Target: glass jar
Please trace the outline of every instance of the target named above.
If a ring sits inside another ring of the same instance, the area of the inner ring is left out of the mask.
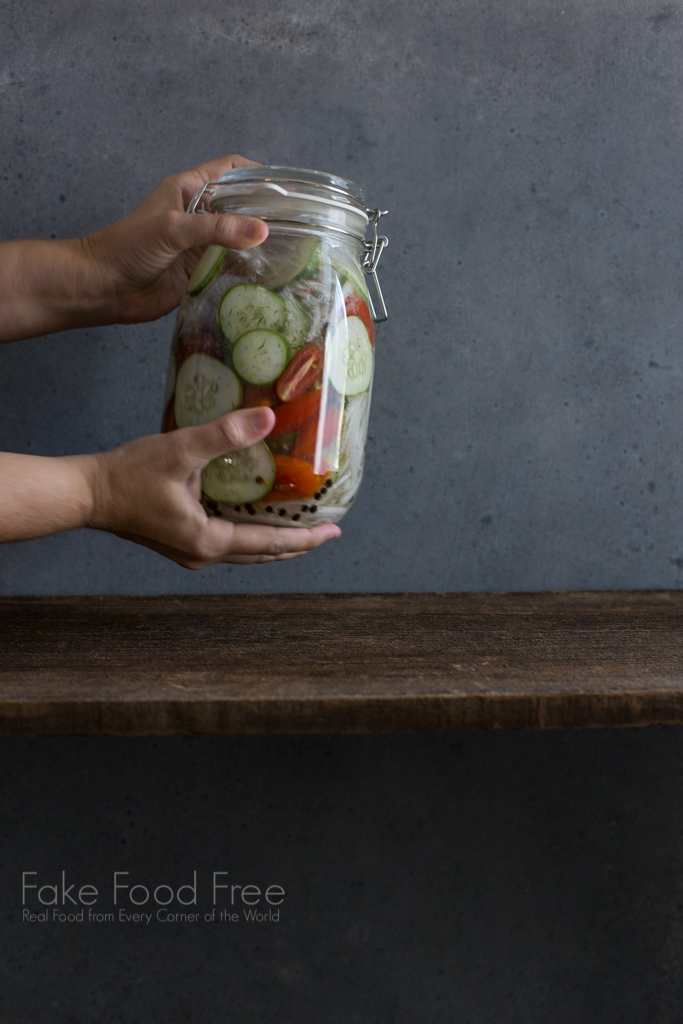
[[[232,170],[198,190],[187,211],[195,213],[237,213],[261,218],[268,223],[269,235],[264,243],[243,252],[211,245],[202,255],[179,308],[172,345],[162,430],[202,424],[236,409],[267,405],[274,409],[276,425],[265,441],[213,460],[202,472],[202,502],[208,514],[234,521],[301,527],[340,521],[355,499],[362,476],[374,364],[374,322],[386,320],[386,311],[375,269],[387,239],[377,233],[378,220],[386,211],[366,210],[362,191],[355,183],[326,173],[292,168],[256,166]],[[376,313],[365,278],[374,279],[380,313]]]

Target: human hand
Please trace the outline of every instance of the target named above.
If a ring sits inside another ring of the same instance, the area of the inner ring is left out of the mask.
[[[236,250],[250,248],[265,240],[268,233],[267,225],[259,219],[229,214],[201,216],[184,212],[193,195],[205,182],[217,180],[225,171],[238,167],[255,165],[253,161],[234,155],[200,165],[189,171],[167,177],[129,214],[114,224],[81,240],[84,251],[88,276],[86,292],[100,301],[105,322],[136,323],[155,319],[175,309],[185,292],[189,278],[204,248],[212,243]]]
[[[226,170],[254,163],[239,156],[229,156],[164,179],[132,212],[112,225],[82,239],[8,241],[0,243],[0,344],[80,327],[149,321],[168,313],[180,302],[191,274],[204,248],[212,243],[239,250],[255,246],[268,237],[267,225],[259,219],[225,214],[200,216],[184,212],[193,194],[208,180],[215,180]]]
[[[273,427],[274,415],[270,408],[260,407],[231,413],[207,425],[180,429],[167,434],[142,437],[101,455],[80,457],[90,461],[84,467],[89,480],[92,499],[87,525],[109,531],[150,548],[187,568],[198,569],[220,562],[247,564],[295,558],[340,535],[340,529],[333,525],[323,525],[308,529],[230,523],[220,518],[208,517],[199,502],[201,491],[201,469],[210,461],[223,453],[252,445],[267,435]]]

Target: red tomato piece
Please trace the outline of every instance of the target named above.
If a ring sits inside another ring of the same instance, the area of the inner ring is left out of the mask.
[[[366,328],[372,345],[374,348],[374,328],[371,314],[368,305],[365,301],[355,290],[346,300],[345,305],[347,317],[354,316],[358,316],[361,320]]]
[[[275,410],[276,423],[270,435],[277,436],[297,430],[299,426],[307,420],[319,414],[322,391],[318,389],[313,391],[309,391],[291,401],[278,406]]]
[[[325,478],[326,474],[319,475],[314,473],[310,465],[306,460],[289,456],[275,455],[276,473],[273,490],[261,501],[276,500],[287,500],[312,497],[319,489]]]
[[[288,402],[298,397],[313,387],[319,380],[322,373],[324,358],[322,349],[317,345],[308,345],[301,349],[293,358],[278,380],[275,388],[278,398],[284,402]]]
[[[321,425],[319,418],[311,418],[301,425],[298,431],[292,454],[297,457],[306,459],[312,463],[315,455]],[[324,420],[322,426],[321,451],[325,449],[337,439],[341,412],[337,407],[328,407],[325,411]]]

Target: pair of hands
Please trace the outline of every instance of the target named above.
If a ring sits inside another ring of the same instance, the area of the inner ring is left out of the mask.
[[[188,568],[197,569],[219,562],[248,563],[291,559],[341,534],[338,526],[324,525],[308,529],[237,525],[207,516],[199,502],[201,469],[212,459],[225,452],[248,446],[267,436],[274,424],[272,409],[240,410],[207,425],[141,438],[103,454],[50,459],[0,454],[0,540],[28,539],[83,525],[103,529],[146,546]],[[216,180],[225,170],[254,163],[234,155],[165,179],[127,217],[84,239],[61,242],[11,242],[0,246],[5,278],[0,273],[0,294],[10,296],[0,340],[15,340],[73,327],[151,321],[173,310],[184,295],[189,278],[204,248],[212,243],[234,249],[248,249],[267,238],[267,225],[261,220],[234,215],[196,216],[184,212],[192,196],[206,180]]]

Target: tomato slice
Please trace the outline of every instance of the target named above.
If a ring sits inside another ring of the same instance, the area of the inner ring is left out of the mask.
[[[345,300],[345,305],[347,317],[354,316],[358,316],[361,320],[366,328],[372,345],[374,348],[374,329],[372,317],[367,302],[355,291]]]
[[[317,345],[308,345],[301,349],[293,358],[278,380],[275,388],[277,396],[282,402],[288,402],[298,397],[313,387],[319,380],[322,373],[324,358],[322,349]]]
[[[319,489],[325,480],[326,474],[315,474],[310,464],[306,460],[289,456],[275,455],[276,474],[273,489],[262,501],[275,500],[287,500],[312,497]]]
[[[271,436],[277,436],[297,430],[299,426],[307,420],[319,414],[322,391],[318,389],[306,392],[297,398],[278,406],[274,411],[276,419],[274,428],[271,432]]]
[[[313,462],[318,441],[319,431],[322,429],[321,450],[326,448],[337,439],[341,412],[338,408],[330,406],[326,409],[322,428],[319,418],[312,418],[303,423],[299,428],[292,452],[293,456]]]

